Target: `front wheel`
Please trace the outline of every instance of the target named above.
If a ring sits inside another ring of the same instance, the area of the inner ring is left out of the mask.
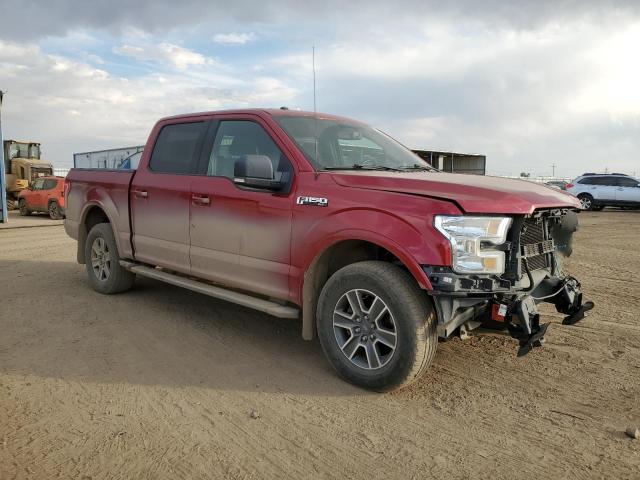
[[[436,317],[430,300],[408,273],[396,265],[379,261],[365,261],[349,265],[336,272],[326,283],[320,295],[316,320],[319,339],[326,357],[340,376],[347,381],[361,387],[377,391],[387,391],[403,387],[418,379],[431,363],[435,355],[437,344]]]
[[[593,197],[589,194],[582,194],[578,195],[578,197],[579,201],[580,199],[581,207],[583,210],[594,210],[594,201]]]
[[[134,283],[135,275],[121,266],[115,238],[110,224],[101,223],[94,226],[88,234],[85,245],[85,254],[86,268],[90,283],[93,289],[100,293],[111,294],[122,292],[131,289]]]

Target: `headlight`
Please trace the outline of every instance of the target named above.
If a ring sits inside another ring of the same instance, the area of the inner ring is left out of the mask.
[[[435,216],[435,227],[451,242],[453,261],[453,271],[460,273],[472,273],[495,274],[505,273],[505,253],[491,247],[505,243],[508,230],[512,222],[510,217]]]

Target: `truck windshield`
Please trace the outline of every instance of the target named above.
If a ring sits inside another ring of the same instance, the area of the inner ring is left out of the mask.
[[[366,125],[338,120],[298,116],[275,116],[276,121],[294,141],[313,165],[320,170],[353,169],[408,170],[435,170],[427,163],[408,149],[384,133]]]

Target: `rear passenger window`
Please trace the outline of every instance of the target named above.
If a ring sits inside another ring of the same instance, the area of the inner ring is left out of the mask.
[[[274,172],[282,172],[291,171],[288,161],[264,129],[257,122],[234,120],[232,121],[221,121],[217,131],[215,139],[209,160],[207,171],[207,176],[223,176],[233,179],[235,162],[245,156],[258,155],[268,157],[272,164]]]
[[[193,123],[186,123],[167,125],[163,127],[156,141],[149,165],[151,170],[158,173],[189,174],[193,173],[199,146],[206,126],[205,122],[195,122]]]
[[[578,183],[582,184],[591,185],[606,186],[610,186],[615,185],[615,180],[609,177],[588,177],[590,178],[585,178]]]

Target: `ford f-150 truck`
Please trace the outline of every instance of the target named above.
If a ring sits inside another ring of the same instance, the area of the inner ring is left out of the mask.
[[[308,340],[317,335],[327,358],[341,377],[357,385],[377,391],[396,389],[417,379],[432,362],[439,339],[468,332],[480,326],[496,328],[517,339],[519,356],[542,344],[548,324],[542,324],[535,304],[543,301],[554,304],[568,326],[581,319],[594,304],[583,301],[579,282],[562,271],[563,259],[572,252],[572,236],[577,227],[578,200],[558,190],[524,181],[439,172],[386,134],[359,122],[336,116],[295,111],[254,109],[190,114],[161,119],[152,130],[137,170],[72,169],[65,180],[66,232],[78,242],[77,261],[86,265],[90,285],[101,294],[113,294],[131,289],[136,275],[149,277],[281,317],[302,319],[302,337]]]

